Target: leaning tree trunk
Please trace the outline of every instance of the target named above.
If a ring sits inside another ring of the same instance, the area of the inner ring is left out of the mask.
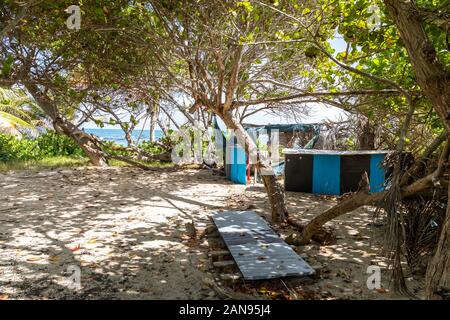
[[[446,129],[450,134],[450,72],[440,60],[437,55],[436,50],[426,34],[423,21],[419,9],[413,0],[384,0],[388,12],[394,21],[399,31],[404,44],[407,50],[417,83],[420,85],[424,94],[428,97]],[[448,256],[450,228],[450,223],[448,223],[449,215],[447,211],[446,219],[438,245],[438,249],[435,254],[428,267],[426,283],[426,290],[428,298],[436,298],[434,293],[439,291],[437,285],[449,285],[450,269],[450,260]]]
[[[448,197],[446,215],[444,220],[440,237],[435,254],[429,264],[427,269],[426,278],[426,298],[431,299],[442,299],[444,294],[448,295],[450,292],[450,187],[448,190]]]
[[[410,0],[384,0],[388,12],[394,21],[399,31],[404,44],[408,52],[409,57],[415,76],[417,82],[421,87],[423,92],[429,99],[432,103],[434,109],[441,119],[448,132],[450,132],[450,124],[449,120],[450,112],[450,80],[449,71],[440,61],[437,56],[436,50],[425,32],[420,12],[414,2]]]
[[[230,112],[218,114],[224,122],[228,129],[234,130],[234,134],[236,137],[240,146],[244,149],[247,156],[254,161],[257,169],[260,171],[269,200],[271,206],[272,220],[275,222],[285,221],[288,215],[287,209],[285,203],[285,196],[284,189],[276,179],[274,172],[270,164],[258,151],[256,144],[251,137],[243,127],[233,116]]]
[[[296,245],[307,244],[315,234],[319,232],[322,226],[326,223],[342,215],[350,212],[364,205],[373,205],[383,200],[388,191],[384,191],[376,193],[370,193],[370,185],[367,173],[364,173],[359,187],[358,191],[351,196],[335,206],[318,215],[305,226],[301,227],[302,231],[299,237],[291,243]],[[410,197],[441,184],[441,179],[450,154],[450,139],[447,139],[447,142],[438,161],[437,169],[432,173],[424,177],[419,179],[408,185],[404,185],[400,190],[402,199]],[[408,171],[406,175],[411,174]],[[446,232],[448,236],[449,231]]]
[[[108,164],[106,156],[102,149],[100,142],[93,136],[84,132],[60,114],[58,109],[54,102],[47,96],[42,93],[36,85],[28,83],[27,82],[26,87],[41,109],[52,119],[54,128],[58,133],[63,134],[74,140],[77,145],[82,149],[89,158],[91,162],[94,166],[107,166]]]
[[[93,136],[79,129],[73,124],[68,120],[59,116],[53,120],[53,124],[56,131],[65,135],[74,140],[77,144],[85,153],[89,158],[91,162],[94,166],[98,166],[103,167],[108,166],[106,155],[103,151],[99,141]]]

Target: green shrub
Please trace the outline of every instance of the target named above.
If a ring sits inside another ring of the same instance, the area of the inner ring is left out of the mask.
[[[183,141],[183,137],[179,136],[174,130],[170,129],[168,131],[168,136],[164,136],[160,138],[157,142],[143,141],[140,143],[138,147],[148,152],[148,153],[155,154],[170,153],[175,146]]]
[[[36,140],[20,139],[14,136],[4,134],[0,134],[0,161],[5,162],[11,161],[30,160],[38,159],[40,156],[40,151]]]
[[[44,133],[33,139],[25,138],[20,139],[14,136],[4,134],[0,134],[0,161],[5,162],[31,160],[36,160],[48,157],[69,156],[84,156],[84,151],[76,145],[74,141],[67,137],[56,133],[53,131],[48,131]]]
[[[143,141],[137,146],[140,148],[151,154],[159,154],[167,152],[166,148],[163,148],[162,145],[154,142],[147,141]]]
[[[41,157],[48,156],[84,156],[83,150],[71,139],[66,136],[58,134],[53,131],[47,131],[46,133],[39,136],[36,140],[40,150]]]

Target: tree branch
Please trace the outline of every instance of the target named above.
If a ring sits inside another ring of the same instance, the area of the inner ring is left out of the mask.
[[[400,93],[396,90],[392,89],[372,90],[369,89],[365,90],[355,90],[340,92],[320,92],[302,93],[290,95],[282,97],[270,98],[264,98],[256,100],[242,101],[237,101],[234,103],[234,107],[249,105],[255,105],[259,104],[280,102],[300,98],[307,97],[330,96],[346,96],[369,95],[381,94],[384,95],[397,95]]]

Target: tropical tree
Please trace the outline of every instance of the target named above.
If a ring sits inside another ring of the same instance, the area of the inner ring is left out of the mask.
[[[396,25],[408,54],[415,78],[424,95],[428,98],[446,130],[450,133],[450,48],[448,40],[449,21],[448,14],[449,3],[445,1],[437,1],[437,5],[431,5],[427,2],[423,2],[424,7],[419,7],[415,1],[397,1],[385,0],[386,9]],[[450,290],[450,186],[448,186],[448,195],[447,211],[435,255],[429,265],[427,272],[427,284],[426,289],[428,298],[443,298],[440,293]],[[449,162],[449,152],[450,137],[447,133],[447,145],[439,161],[438,167],[440,171],[436,172],[433,176],[435,179],[444,173],[444,164]],[[446,15],[447,21],[445,25],[439,24],[439,17]],[[446,48],[443,53],[439,48],[446,44]]]
[[[337,34],[343,35],[348,44],[346,51],[336,54],[327,48],[311,33],[309,38],[316,49],[329,59],[321,66],[327,66],[326,70],[330,73],[330,64],[333,77],[324,77],[323,85],[342,85],[347,88],[354,87],[389,88],[397,92],[395,96],[378,104],[379,108],[376,112],[391,115],[396,113],[402,116],[402,121],[397,124],[397,137],[396,150],[399,154],[406,148],[417,127],[411,128],[411,124],[419,124],[419,132],[426,136],[423,144],[411,143],[410,150],[420,151],[417,162],[404,173],[401,167],[401,161],[396,162],[390,190],[377,194],[371,194],[364,188],[348,199],[314,218],[302,231],[299,243],[306,243],[317,230],[326,222],[366,204],[380,204],[387,211],[390,227],[391,246],[388,251],[393,252],[396,265],[394,270],[399,270],[400,287],[404,285],[399,257],[403,239],[399,205],[400,201],[429,189],[439,190],[441,185],[447,186],[444,175],[449,158],[449,76],[450,58],[448,40],[448,2],[444,1],[429,2],[425,1],[378,1],[379,9],[375,16],[381,24],[375,29],[367,23],[374,17],[373,3],[369,1],[329,1],[320,10],[332,12],[323,26],[328,29],[334,24]],[[427,298],[439,298],[449,287],[450,280],[449,245],[449,205],[447,205],[447,213],[443,223],[439,243],[434,257],[429,266],[427,274]],[[372,104],[362,108],[360,103],[349,107],[372,117],[375,112]],[[424,170],[423,163],[429,161],[431,155],[437,150],[442,151],[435,164],[429,164],[432,172]],[[301,16],[287,13],[270,5],[274,12],[289,17],[294,21],[301,22]],[[445,140],[447,145],[440,150],[440,146]],[[265,6],[269,5],[257,2]]]
[[[255,163],[262,175],[270,202],[273,221],[285,221],[288,214],[284,201],[284,191],[276,180],[268,161],[258,154],[256,145],[239,121],[237,115],[248,107],[276,108],[288,101],[292,105],[300,106],[306,102],[326,100],[327,96],[337,96],[347,94],[340,92],[311,92],[317,77],[301,77],[301,71],[313,69],[316,61],[310,58],[314,53],[309,42],[303,39],[308,35],[298,24],[292,24],[289,17],[275,16],[271,10],[263,6],[255,6],[248,1],[223,2],[219,1],[201,2],[189,1],[182,5],[176,1],[157,2],[152,0],[150,8],[146,7],[146,14],[141,35],[145,35],[144,39],[153,49],[152,54],[156,55],[161,65],[172,79],[174,93],[187,95],[192,101],[190,112],[204,109],[219,116],[230,130],[233,130],[240,144]],[[307,8],[307,4],[299,4],[285,1],[282,10],[300,12]],[[305,16],[302,21],[313,29],[317,20],[313,17]],[[321,6],[312,0],[311,5]],[[355,95],[367,93],[354,91]]]
[[[83,149],[94,165],[107,166],[107,155],[102,149],[101,143],[95,137],[84,132],[67,117],[67,109],[77,110],[86,119],[93,111],[91,106],[86,104],[86,97],[99,89],[103,89],[107,82],[111,84],[114,79],[109,78],[113,70],[117,76],[124,64],[127,69],[132,65],[130,48],[117,40],[121,29],[108,30],[108,25],[118,29],[121,24],[126,25],[128,14],[128,1],[117,1],[105,7],[96,1],[86,2],[83,8],[86,12],[83,22],[86,28],[85,33],[67,29],[66,22],[68,15],[64,10],[73,3],[69,1],[39,1],[26,6],[26,20],[22,15],[24,4],[16,1],[8,1],[2,4],[2,24],[9,25],[13,22],[14,27],[3,30],[0,42],[0,60],[3,65],[0,83],[3,87],[18,84],[23,86],[50,119],[56,131],[71,138]],[[98,31],[99,26],[107,30]],[[108,60],[106,56],[113,57]]]
[[[42,123],[35,104],[22,90],[16,90],[0,88],[0,132],[16,135],[22,135],[22,129],[32,129],[37,124]]]
[[[228,128],[234,131],[239,143],[261,172],[270,203],[273,220],[290,222],[300,228],[297,244],[307,243],[330,220],[364,205],[381,205],[387,213],[391,236],[395,239],[388,251],[393,252],[398,268],[402,227],[398,208],[403,200],[429,190],[437,190],[449,183],[445,175],[450,151],[448,132],[450,128],[450,73],[448,1],[365,0],[253,1],[177,1],[82,1],[83,32],[68,30],[65,24],[67,15],[64,11],[71,1],[39,1],[26,7],[10,0],[1,4],[0,24],[7,26],[0,31],[0,60],[2,67],[0,86],[7,87],[19,85],[26,89],[53,124],[56,130],[72,138],[86,153],[95,165],[106,165],[109,157],[98,140],[82,131],[68,112],[77,112],[82,121],[97,120],[96,111],[106,113],[128,133],[135,126],[138,119],[148,113],[153,127],[158,120],[156,113],[164,114],[177,126],[171,115],[171,110],[177,110],[185,115],[191,125],[198,125],[203,117],[205,128],[213,113],[221,118]],[[337,106],[367,120],[369,131],[372,124],[381,125],[398,157],[406,150],[413,152],[418,159],[410,168],[403,168],[400,160],[395,163],[390,189],[376,194],[370,193],[368,181],[363,176],[360,191],[319,215],[306,225],[299,224],[287,211],[283,188],[276,180],[269,162],[260,154],[256,145],[241,123],[247,114],[269,109],[301,111],[311,101]],[[427,272],[427,297],[434,298],[450,286],[450,210],[449,204],[436,252]],[[344,52],[335,52],[330,42],[341,35],[346,43]],[[189,109],[179,103],[181,96],[190,102]],[[121,110],[126,110],[126,121],[116,114]],[[111,93],[117,93],[117,99],[107,99]],[[131,102],[123,99],[131,93]],[[374,11],[374,4],[378,4],[379,12]]]

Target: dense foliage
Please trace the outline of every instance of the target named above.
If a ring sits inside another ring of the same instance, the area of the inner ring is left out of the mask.
[[[37,160],[45,157],[58,156],[85,156],[81,148],[77,146],[73,140],[65,136],[57,134],[52,131],[48,131],[44,134],[40,135],[34,139],[22,138],[18,138],[12,135],[0,134],[0,162],[31,160]]]
[[[0,162],[5,162],[31,160],[37,160],[49,157],[62,157],[66,156],[73,157],[85,157],[83,150],[71,139],[63,135],[58,134],[54,131],[48,130],[43,134],[39,135],[35,138],[19,138],[15,136],[6,134],[0,134]],[[172,132],[172,135],[166,136],[156,142],[142,141],[137,147],[151,154],[156,155],[164,153],[170,153],[172,147],[181,139]],[[118,149],[118,145],[109,141],[104,141],[105,150],[112,155],[133,156],[133,153],[122,149]]]

